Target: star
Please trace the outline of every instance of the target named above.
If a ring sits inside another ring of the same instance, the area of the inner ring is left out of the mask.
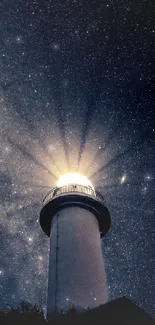
[[[16,39],[16,43],[20,44],[23,43],[23,37],[21,35],[17,35],[19,36],[16,36],[15,41]]]
[[[60,49],[60,45],[57,43],[53,43],[51,46],[51,48],[54,50],[52,51],[58,52]]]

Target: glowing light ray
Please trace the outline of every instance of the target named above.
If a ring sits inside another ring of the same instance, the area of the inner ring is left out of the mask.
[[[108,168],[112,165],[113,165],[118,162],[120,158],[121,159],[130,152],[136,150],[134,149],[138,148],[143,145],[146,140],[147,134],[149,130],[148,128],[137,140],[133,140],[133,141],[125,150],[120,152],[98,170],[93,174],[89,177],[91,178],[95,177],[97,173],[99,173],[103,171],[104,169]]]
[[[42,169],[46,171],[47,169],[49,173],[49,174],[56,179],[58,178],[49,170],[49,169],[36,159],[36,157],[32,156],[34,155],[29,152],[28,151],[26,147],[22,146],[21,145],[16,143],[12,140],[8,138],[8,141],[11,145],[17,149],[25,156],[38,166],[42,168]]]
[[[83,131],[81,143],[78,157],[77,166],[77,170],[79,170],[79,166],[81,158],[82,155],[85,148],[86,143],[88,136],[90,128],[90,126],[95,109],[96,105],[96,101],[94,101],[94,98],[90,98],[88,102],[87,103],[87,109],[85,117],[85,121]]]

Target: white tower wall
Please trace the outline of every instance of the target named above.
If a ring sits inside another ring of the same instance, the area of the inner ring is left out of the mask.
[[[105,273],[98,222],[95,216],[89,211],[80,207],[67,207],[56,213],[52,220],[50,238],[49,276],[48,285],[47,315],[55,311],[60,311],[61,308],[65,310],[72,306],[84,308],[88,307],[93,308],[101,304],[106,303],[108,299],[106,278]]]

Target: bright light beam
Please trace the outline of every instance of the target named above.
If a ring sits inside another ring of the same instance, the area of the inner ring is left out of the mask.
[[[83,175],[78,173],[72,172],[73,173],[68,173],[64,175],[61,176],[57,183],[58,188],[59,187],[71,184],[76,184],[86,186],[91,186],[92,189],[94,189],[93,185],[92,184],[88,179],[87,177]]]

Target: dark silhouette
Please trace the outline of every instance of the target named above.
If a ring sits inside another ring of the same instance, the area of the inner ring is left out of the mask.
[[[17,307],[10,306],[6,309],[8,310],[1,310],[0,313],[0,324],[3,325],[14,325],[12,324],[21,325],[29,325],[33,324],[33,325],[37,324],[38,325],[42,325],[46,323],[43,312],[40,307],[39,307],[36,305],[30,305],[32,304],[25,302],[23,302]]]
[[[23,302],[17,308],[9,306],[7,310],[0,310],[0,324],[3,325],[14,325],[12,324],[21,325],[79,325],[83,324],[88,325],[145,325],[151,325],[155,324],[155,320],[154,320],[143,310],[135,305],[132,301],[125,297],[121,297],[106,304],[93,309],[88,309],[82,312],[77,311],[73,305],[71,309],[66,312],[62,310],[58,313],[53,313],[48,320],[45,319],[43,311],[39,306]]]

